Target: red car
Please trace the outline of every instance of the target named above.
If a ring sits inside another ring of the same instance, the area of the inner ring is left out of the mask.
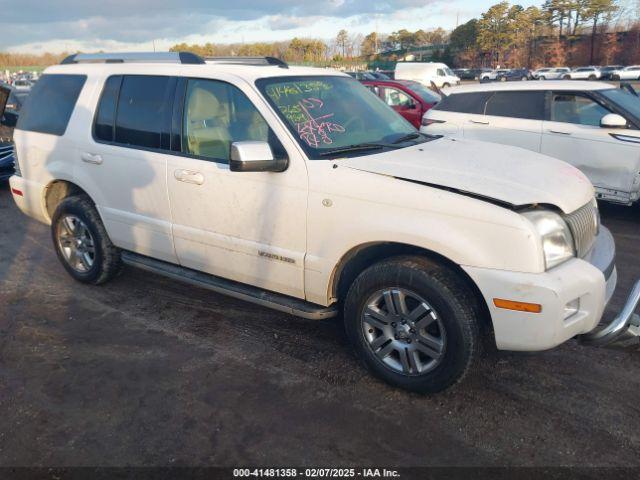
[[[422,117],[424,113],[440,101],[441,97],[436,93],[418,82],[402,80],[389,80],[385,81],[381,80],[368,80],[360,82],[363,84],[417,128],[420,128]]]

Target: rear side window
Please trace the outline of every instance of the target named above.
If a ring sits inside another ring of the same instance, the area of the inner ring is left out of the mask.
[[[434,110],[446,111],[473,114],[484,114],[485,105],[491,94],[491,92],[474,92],[472,93],[468,93],[452,94],[447,96],[443,96],[442,100],[434,108]]]
[[[542,91],[529,91],[527,92],[497,92],[487,101],[485,113],[487,115],[535,120],[543,120],[545,109],[545,93]]]
[[[85,75],[67,74],[44,74],[33,87],[20,113],[17,125],[18,130],[28,131],[63,136],[79,95],[87,78]]]
[[[134,75],[123,77],[118,101],[115,128],[115,143],[145,148],[160,149],[163,145],[163,135],[167,140],[167,144],[163,146],[168,149],[168,143],[175,85],[175,79],[171,77]]]
[[[107,79],[99,103],[94,126],[94,135],[97,140],[112,142],[114,139],[114,132],[117,100],[120,87],[122,80],[122,76],[112,76]]]

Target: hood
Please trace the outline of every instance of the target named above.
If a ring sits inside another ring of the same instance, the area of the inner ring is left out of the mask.
[[[535,204],[548,204],[556,206],[566,213],[571,213],[589,202],[594,196],[593,186],[584,174],[571,165],[544,155],[519,148],[484,142],[443,138],[399,150],[394,150],[384,153],[340,160],[340,165],[357,170],[389,176],[459,191],[509,204],[514,207]]]

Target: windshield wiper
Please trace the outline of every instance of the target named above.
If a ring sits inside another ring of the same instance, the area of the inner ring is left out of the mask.
[[[418,132],[411,132],[411,133],[404,135],[396,140],[392,142],[392,144],[396,144],[403,143],[403,142],[416,139],[422,136],[422,134]]]
[[[318,154],[321,156],[327,156],[338,153],[343,153],[359,151],[367,150],[371,150],[382,149],[391,146],[386,144],[370,143],[363,143],[361,144],[356,144],[343,147],[340,147],[323,152]]]

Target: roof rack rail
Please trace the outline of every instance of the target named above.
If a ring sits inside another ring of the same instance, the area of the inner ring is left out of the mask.
[[[134,52],[130,53],[102,53],[90,54],[80,53],[70,55],[62,60],[61,64],[96,63],[169,63],[192,64],[204,64],[205,62],[201,57],[190,52]]]
[[[288,64],[284,61],[278,58],[269,56],[262,57],[258,56],[206,56],[204,58],[205,62],[210,63],[236,64],[245,65],[268,65],[277,66],[281,68],[289,68]]]

